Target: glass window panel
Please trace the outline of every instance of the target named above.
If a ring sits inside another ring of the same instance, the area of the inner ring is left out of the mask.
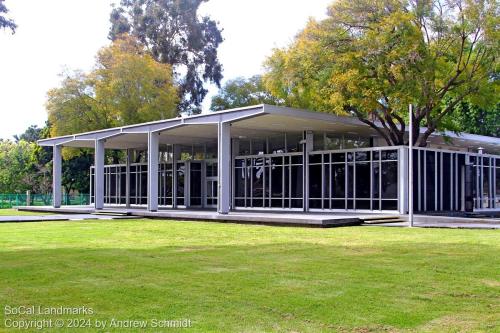
[[[397,210],[397,200],[382,200],[382,210]]]
[[[253,176],[253,192],[254,206],[256,201],[260,202],[263,196],[264,190],[264,167],[260,166],[261,167],[256,167],[252,168]]]
[[[204,146],[200,145],[194,145],[193,150],[193,159],[197,160],[201,160],[205,159],[205,150]]]
[[[487,167],[488,163],[489,162],[483,162],[484,164],[482,169],[483,173],[483,178],[482,176],[483,182],[483,208],[490,208],[489,200],[490,196],[490,189],[489,184],[490,180],[489,167]]]
[[[250,147],[250,140],[239,140],[239,148],[238,155],[241,156],[249,155],[251,154]]]
[[[386,150],[381,152],[381,159],[384,160],[397,160],[398,158],[398,154],[397,150]]]
[[[315,151],[320,150],[324,150],[325,144],[323,133],[314,133],[313,138],[313,150]]]
[[[425,183],[426,185],[425,193],[426,193],[426,207],[428,211],[434,210],[438,209],[435,206],[436,193],[437,193],[435,186],[435,173],[437,172],[436,168],[435,153],[436,152],[430,151],[425,152],[426,156],[426,176],[427,178]],[[424,180],[422,176],[422,184]]]
[[[322,198],[322,190],[321,192],[323,178],[322,175],[322,165],[320,164],[318,165],[310,165],[309,170],[309,189],[310,193],[309,194],[310,198]]]
[[[313,154],[309,156],[309,163],[322,163],[322,154]]]
[[[146,200],[142,203],[147,202],[147,172],[141,172],[140,176],[141,180],[141,196]]]
[[[497,167],[496,170],[496,196],[500,198],[500,167]]]
[[[120,196],[125,197],[126,195],[126,172],[125,174],[124,172],[120,174]]]
[[[338,137],[330,135],[327,134],[325,140],[325,146],[326,150],[338,150],[342,149],[342,137]]]
[[[355,163],[356,171],[356,198],[370,198],[370,192],[371,172],[370,163]]]
[[[379,175],[380,170],[379,166],[379,162],[375,162],[374,164],[373,162],[373,171],[372,184],[373,182],[372,189],[372,196],[374,199],[378,199],[380,194],[379,191],[379,181],[380,173]]]
[[[170,171],[166,173],[165,182],[165,193],[166,197],[172,197],[173,195],[172,186],[173,188],[173,178],[172,171]]]
[[[291,164],[298,164],[302,165],[302,156],[298,155],[293,155],[295,156],[291,156]]]
[[[381,194],[383,199],[397,199],[397,189],[398,185],[397,172],[397,162],[382,162],[382,192]]]
[[[442,172],[443,178],[443,210],[447,211],[451,210],[450,204],[450,200],[451,190],[450,192],[451,176],[450,171],[451,155],[448,153],[444,153],[443,156],[443,174]]]
[[[281,135],[272,136],[268,138],[269,148],[269,153],[274,153],[272,154],[280,153],[284,153],[286,149],[285,144],[285,134],[279,134]]]
[[[341,198],[345,197],[345,165],[343,164],[333,164],[332,167],[332,182],[333,180],[332,189],[332,197],[337,198]]]
[[[366,151],[362,152],[356,152],[355,156],[356,160],[356,162],[361,161],[369,161],[370,159],[370,152]]]
[[[302,151],[302,144],[299,143],[302,139],[302,134],[300,133],[288,133],[287,136],[287,151],[290,152],[298,152]]]
[[[329,198],[330,192],[330,165],[328,164],[324,164],[326,165],[323,165],[324,170],[323,179],[324,194],[324,198]]]
[[[343,199],[334,199],[330,202],[332,203],[332,209],[345,209],[345,200]]]
[[[245,174],[244,169],[236,169],[235,172],[235,196],[238,197],[244,197],[245,195]]]
[[[202,197],[201,190],[202,185],[201,183],[202,179],[201,174],[201,169],[197,169],[202,166],[201,165],[196,165],[201,163],[192,163],[191,165],[190,180],[190,204],[193,205],[201,205],[201,195]],[[194,170],[193,166],[195,166]]]
[[[283,201],[280,199],[272,199],[271,202],[271,207],[274,208],[281,208],[283,204]]]
[[[333,153],[332,156],[332,163],[337,162],[345,162],[345,153]]]
[[[185,167],[184,163],[178,163],[177,166],[177,189],[176,193],[178,198],[177,203],[179,205],[184,205],[184,196],[185,176]]]
[[[266,141],[261,139],[253,139],[252,142],[252,155],[256,155],[265,154],[266,152]]]
[[[275,198],[281,198],[283,195],[283,168],[280,166],[276,166],[272,168],[271,173],[271,196]]]
[[[356,209],[360,209],[369,210],[370,208],[370,200],[356,200]]]
[[[291,169],[291,193],[292,197],[297,198],[301,198],[303,195],[303,175],[302,166],[292,166]]]
[[[354,168],[353,164],[349,164],[351,165],[348,165],[347,179],[347,186],[348,186],[347,190],[347,194],[348,198],[352,198],[354,195]]]
[[[322,207],[322,200],[314,199],[310,199],[309,202],[310,208],[315,209],[321,209]]]
[[[281,166],[283,163],[283,158],[281,157],[273,157],[272,159],[271,157],[272,166]]]

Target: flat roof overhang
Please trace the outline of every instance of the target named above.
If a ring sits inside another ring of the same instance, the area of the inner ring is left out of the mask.
[[[328,132],[354,136],[378,136],[376,131],[354,117],[343,117],[330,114],[277,106],[265,105],[258,105],[230,110],[164,120],[101,130],[41,140],[37,142],[43,146],[61,145],[66,147],[93,148],[96,140],[105,140],[105,147],[109,149],[147,149],[147,137],[149,132],[156,132],[160,134],[160,144],[199,144],[217,142],[217,127],[220,122],[231,122],[231,137],[236,138],[267,136],[286,132],[291,133],[298,133],[309,130],[319,132]],[[500,154],[500,139],[496,138],[465,133],[458,135],[452,132],[435,133],[428,138],[431,144],[462,148],[478,149],[480,147],[490,152]],[[426,130],[422,127],[421,132]]]

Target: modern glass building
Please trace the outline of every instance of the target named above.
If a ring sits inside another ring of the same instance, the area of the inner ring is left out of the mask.
[[[151,211],[162,209],[199,209],[216,210],[223,214],[233,210],[258,210],[324,212],[389,212],[406,213],[408,208],[408,146],[387,146],[374,130],[354,118],[267,105],[259,105],[220,112],[159,121],[41,140],[40,145],[53,147],[54,151],[54,207],[61,206],[61,147],[91,148],[95,150],[95,163],[90,170],[91,202],[97,210],[106,207],[142,207]],[[469,134],[437,133],[430,137],[427,148],[413,148],[414,189],[413,193],[415,212],[500,210],[500,139]],[[105,150],[121,150],[126,158],[122,164],[106,164]]]

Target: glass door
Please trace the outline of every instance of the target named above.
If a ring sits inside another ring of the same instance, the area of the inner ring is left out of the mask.
[[[209,160],[206,163],[205,181],[206,185],[205,207],[209,207],[212,208],[217,207],[218,191],[218,181],[217,166],[217,162]]]
[[[190,175],[189,180],[190,198],[189,202],[190,207],[202,207],[202,163],[198,161],[190,161]]]

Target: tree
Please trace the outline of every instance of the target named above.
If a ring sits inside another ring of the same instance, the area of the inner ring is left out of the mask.
[[[455,126],[454,129],[457,132],[464,132],[474,134],[490,136],[500,138],[500,103],[498,103],[492,107],[481,107],[468,102],[462,102],[457,106],[453,117],[448,118],[453,122],[450,127]]]
[[[134,38],[123,36],[123,38],[115,40],[111,46],[102,49],[97,56],[96,69],[87,74],[78,71],[68,75],[63,79],[61,87],[52,89],[48,92],[48,99],[46,105],[52,136],[63,135],[131,124],[170,118],[176,116],[176,108],[178,100],[177,91],[172,78],[172,70],[170,65],[157,63],[142,47]]]
[[[498,71],[499,36],[498,27],[498,2],[488,0],[470,1],[429,0],[425,1],[403,0],[338,0],[328,9],[328,18],[322,21],[311,21],[288,48],[275,50],[266,63],[267,72],[265,78],[266,87],[289,105],[314,109],[318,111],[353,115],[374,129],[391,145],[405,144],[405,134],[409,103],[414,104],[413,119],[414,144],[425,146],[428,138],[434,131],[445,129],[451,115],[458,104],[467,101],[483,106],[498,100],[497,81],[492,79]],[[419,126],[427,126],[425,133],[419,134]]]
[[[181,101],[178,109],[185,112],[196,113],[201,111],[200,106],[207,93],[204,82],[211,82],[219,86],[222,78],[222,67],[218,59],[217,48],[223,40],[216,22],[205,16],[200,17],[198,13],[199,5],[209,0],[122,0],[119,7],[113,9],[110,18],[112,24],[109,36],[112,40],[116,40],[122,33],[129,33],[138,38],[138,40],[150,50],[154,58],[159,62],[173,66],[176,79],[179,83],[179,94]]]
[[[43,135],[44,128],[41,128],[36,125],[32,125],[28,127],[28,128],[25,132],[19,135],[14,135],[14,138],[16,142],[20,142],[22,140],[29,142],[37,142],[37,140],[41,139]]]
[[[84,193],[85,194],[89,193],[90,189],[89,176],[90,178],[90,168],[93,164],[94,159],[93,154],[86,150],[84,150],[79,154],[63,161],[62,170],[62,177],[61,181],[63,188],[64,186],[65,193],[71,193],[76,190],[80,193]]]
[[[5,153],[4,158],[0,157],[0,164],[6,167],[3,169],[5,177],[0,177],[4,179],[3,184],[0,180],[0,188],[8,189],[13,192],[21,192],[29,190],[37,194],[50,194],[52,190],[52,148],[38,146],[35,141],[49,137],[50,131],[50,123],[47,122],[45,126],[41,128],[35,125],[30,126],[24,133],[15,136],[16,142],[4,141],[2,146]],[[62,185],[65,189],[65,193],[71,193],[75,191],[82,193],[89,193],[89,187],[90,167],[93,161],[93,155],[87,150],[78,150],[78,154],[74,154],[69,156],[63,160],[62,169]],[[48,204],[51,196],[46,196]],[[6,163],[1,163],[2,160]]]
[[[281,105],[282,101],[273,96],[264,86],[261,75],[256,75],[248,79],[240,77],[230,80],[222,87],[217,95],[212,98],[210,110],[215,111],[220,111],[233,108],[248,106],[259,104]]]
[[[17,26],[13,20],[9,18],[2,14],[7,14],[9,10],[7,8],[5,4],[4,5],[5,0],[0,0],[0,29],[5,29],[9,28],[14,35]]]
[[[31,189],[33,175],[31,173],[35,161],[34,156],[35,156],[36,144],[28,142],[23,140],[18,143],[8,140],[0,139],[0,193],[20,193]]]

